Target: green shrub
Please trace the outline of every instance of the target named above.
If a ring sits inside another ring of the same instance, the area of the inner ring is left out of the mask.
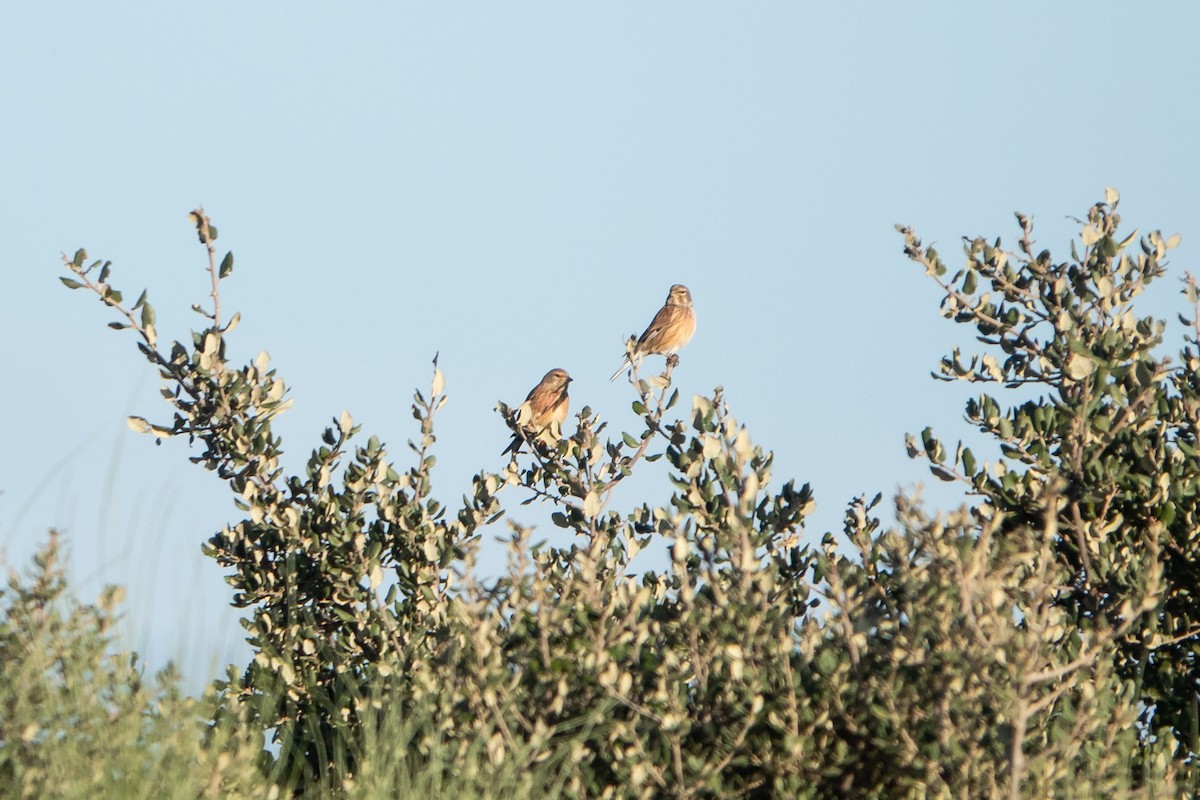
[[[874,515],[879,498],[851,503],[843,535],[806,546],[802,524],[814,501],[807,485],[773,481],[772,459],[734,418],[720,389],[680,406],[671,373],[633,379],[641,430],[608,438],[600,415],[584,407],[573,435],[476,476],[461,503],[446,507],[431,494],[435,415],[445,399],[442,372],[412,404],[419,430],[410,467],[396,467],[377,438],[363,440],[348,413],[334,419],[300,475],[285,475],[272,420],[288,406],[287,389],[263,356],[239,368],[225,358],[225,341],[239,319],[221,314],[219,286],[233,271],[232,253],[218,261],[215,229],[201,210],[192,215],[208,257],[212,303],[192,340],[160,347],[146,293],[129,307],[108,282],[110,264],[75,254],[66,284],[95,291],[159,371],[174,418],[160,425],[133,417],[131,426],[159,437],[185,435],[203,447],[195,459],[227,481],[244,518],[214,535],[205,549],[226,571],[256,654],[242,675],[219,685],[225,709],[276,739],[263,773],[298,793],[385,793],[405,784],[443,792],[442,775],[464,792],[577,797],[1069,797],[1169,795],[1192,782],[1197,720],[1191,675],[1196,391],[1196,341],[1176,369],[1153,357],[1162,323],[1134,318],[1129,303],[1158,274],[1171,242],[1152,232],[1136,258],[1124,254],[1134,237],[1118,241],[1115,192],[1083,222],[1082,251],[1060,264],[1033,250],[1027,219],[1017,254],[980,240],[967,242],[967,267],[948,280],[939,255],[903,228],[907,251],[944,289],[943,314],[976,327],[990,352],[964,363],[957,350],[943,362],[946,377],[1044,387],[1044,397],[1007,408],[988,395],[968,405],[968,416],[1002,447],[1002,459],[985,465],[961,445],[951,458],[930,430],[909,442],[941,478],[964,481],[977,498],[972,507],[936,516],[901,495],[890,530]],[[509,567],[501,578],[484,582],[474,570],[481,535],[505,514],[500,497],[549,505],[563,545],[535,544],[532,530],[510,521]],[[673,488],[668,498],[629,509],[613,508],[613,491],[640,463],[665,457]],[[668,554],[666,567],[638,570],[631,561],[648,548]]]
[[[961,443],[951,457],[928,429],[909,449],[924,450],[939,478],[963,481],[985,506],[1003,513],[1009,526],[1051,526],[1054,531],[1052,546],[1065,573],[1055,602],[1083,632],[1110,625],[1124,629],[1113,641],[1113,663],[1144,704],[1143,722],[1172,729],[1180,759],[1200,752],[1196,659],[1200,618],[1200,574],[1194,566],[1200,558],[1200,461],[1197,456],[1200,409],[1200,317],[1195,279],[1185,275],[1184,288],[1193,315],[1179,318],[1192,330],[1176,365],[1158,352],[1166,325],[1162,320],[1137,316],[1132,303],[1148,284],[1165,274],[1165,256],[1180,240],[1154,231],[1136,242],[1137,232],[1119,232],[1118,194],[1109,188],[1105,200],[1089,209],[1068,261],[1057,261],[1034,244],[1031,220],[1018,213],[1021,235],[1015,253],[1003,250],[999,241],[967,240],[965,267],[951,276],[938,254],[903,228],[908,256],[922,265],[943,290],[942,314],[975,328],[985,352],[966,361],[957,349],[941,363],[941,377],[1042,391],[1037,398],[1005,407],[1003,400],[984,393],[966,405],[967,418],[1004,452],[996,465],[981,465]],[[1150,594],[1148,581],[1162,585],[1148,614],[1135,615]],[[1055,492],[1055,503],[1046,504],[1046,491]]]

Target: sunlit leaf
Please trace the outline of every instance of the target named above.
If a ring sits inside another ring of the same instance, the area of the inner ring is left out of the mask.
[[[588,493],[584,500],[583,507],[583,512],[586,517],[594,517],[598,515],[600,511],[602,503],[600,495],[594,491]]]

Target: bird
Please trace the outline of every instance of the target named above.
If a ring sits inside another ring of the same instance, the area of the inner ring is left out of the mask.
[[[569,408],[568,386],[572,379],[565,369],[555,368],[547,372],[541,380],[529,393],[522,404],[518,408],[514,419],[523,432],[515,434],[512,441],[501,455],[518,452],[522,442],[528,439],[536,439],[548,432],[557,439],[556,433],[551,427],[555,425],[560,426],[566,419]]]
[[[650,324],[638,339],[633,348],[633,359],[640,361],[643,356],[651,354],[662,354],[670,356],[688,343],[695,333],[696,323],[691,294],[687,287],[681,284],[675,284],[670,289],[664,305],[657,313]],[[613,381],[627,368],[633,364],[628,353],[621,365],[609,380]]]

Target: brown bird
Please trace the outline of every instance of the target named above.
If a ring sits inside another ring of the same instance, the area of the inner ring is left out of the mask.
[[[638,339],[634,347],[633,356],[637,361],[648,354],[662,354],[670,356],[688,343],[695,333],[696,321],[690,292],[686,286],[677,283],[671,287],[664,305],[657,313],[650,324]],[[628,354],[623,362],[610,379],[614,380],[632,363]]]
[[[555,368],[546,373],[537,386],[530,391],[525,400],[517,410],[516,421],[526,435],[516,434],[507,449],[503,450],[502,455],[518,451],[523,441],[539,439],[546,433],[552,440],[561,437],[561,426],[567,416],[569,408],[568,385],[573,379],[562,368]]]

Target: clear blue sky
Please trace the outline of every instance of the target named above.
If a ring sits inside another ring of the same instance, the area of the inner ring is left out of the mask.
[[[938,318],[936,289],[902,255],[893,223],[909,223],[952,255],[962,234],[1013,235],[1012,211],[1033,213],[1043,244],[1065,255],[1074,216],[1117,186],[1128,224],[1184,234],[1171,274],[1145,307],[1173,319],[1178,275],[1195,264],[1200,222],[1196,146],[1200,120],[1200,70],[1194,69],[1200,10],[1192,4],[1034,3],[279,4],[214,2],[205,4],[14,3],[0,13],[0,243],[7,302],[3,313],[5,454],[0,461],[0,542],[19,564],[52,525],[67,532],[80,592],[93,596],[102,582],[128,585],[127,641],[157,660],[176,655],[193,678],[244,654],[221,572],[198,545],[237,513],[216,477],[188,463],[184,442],[156,446],[126,429],[125,415],[166,416],[154,374],[97,303],[58,284],[58,253],[81,247],[115,262],[114,282],[128,294],[149,286],[163,337],[185,336],[204,291],[203,257],[185,215],[203,203],[238,260],[223,303],[244,313],[231,350],[240,359],[268,349],[297,399],[281,426],[291,464],[298,468],[329,418],[346,409],[403,460],[412,388],[428,386],[431,358],[439,350],[451,400],[441,416],[436,492],[452,504],[478,468],[500,468],[506,431],[493,410],[496,400],[518,401],[549,367],[569,369],[576,408],[591,404],[619,428],[631,419],[629,386],[608,383],[626,336],[642,329],[675,281],[692,287],[700,326],[675,375],[684,397],[724,385],[735,414],[776,457],[776,477],[813,482],[819,506],[808,536],[838,528],[848,498],[929,481],[923,466],[904,457],[903,435],[931,424],[960,435],[963,388],[929,379],[939,356],[970,333]],[[621,501],[667,498],[666,479],[653,472]],[[938,506],[955,501],[943,487],[929,487]]]

